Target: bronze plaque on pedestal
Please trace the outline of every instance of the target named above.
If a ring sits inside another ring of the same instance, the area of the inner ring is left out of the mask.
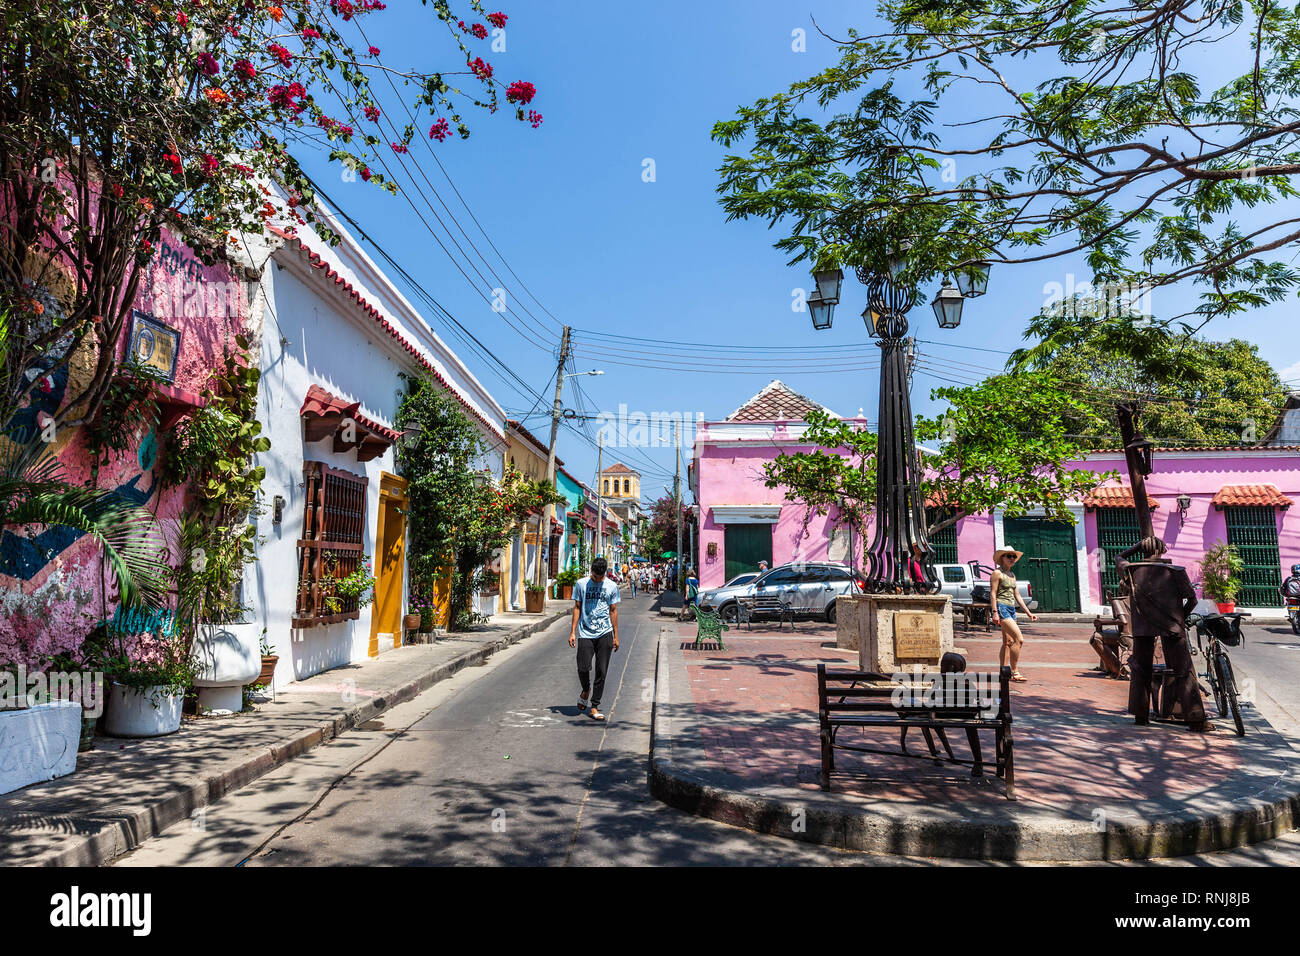
[[[895,659],[930,659],[937,660],[940,656],[940,617],[938,613],[919,611],[894,611]]]

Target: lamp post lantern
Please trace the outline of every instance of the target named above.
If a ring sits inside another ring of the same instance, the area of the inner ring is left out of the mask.
[[[874,535],[865,552],[866,590],[872,593],[937,593],[940,587],[934,561],[935,552],[928,540],[910,401],[907,314],[918,301],[919,289],[901,280],[906,270],[909,242],[900,242],[891,247],[881,269],[865,262],[855,267],[858,279],[867,289],[867,304],[862,313],[864,324],[881,349],[881,355]],[[980,269],[957,273],[957,289],[946,278],[932,304],[939,325],[945,329],[959,326],[964,298],[983,294],[987,287],[988,263],[979,263]],[[839,279],[822,281],[832,274],[824,271],[813,274],[820,292],[807,300],[817,329],[829,328],[832,303],[826,302],[823,286],[839,301]],[[910,567],[914,550],[919,550],[925,581],[913,581]]]

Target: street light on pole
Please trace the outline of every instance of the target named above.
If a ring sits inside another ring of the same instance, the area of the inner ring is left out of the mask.
[[[920,547],[928,592],[938,591],[939,584],[934,567],[934,551],[928,540],[920,487],[920,467],[915,445],[910,397],[907,313],[916,305],[920,290],[904,280],[911,243],[905,240],[890,244],[879,262],[857,264],[856,275],[867,290],[867,305],[861,314],[867,329],[882,350],[878,429],[877,473],[874,538],[865,553],[865,574],[868,592],[913,593],[923,588],[911,579],[910,566],[913,547]],[[986,292],[990,263],[980,260],[956,268],[957,289],[947,278],[931,304],[941,328],[956,328],[960,324],[964,300]],[[814,271],[815,292],[807,300],[814,329],[829,330],[841,290],[842,271],[838,269]]]

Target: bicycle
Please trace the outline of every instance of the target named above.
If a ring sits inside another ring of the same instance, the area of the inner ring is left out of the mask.
[[[1200,653],[1206,658],[1206,670],[1204,675],[1209,684],[1219,714],[1222,718],[1231,715],[1238,737],[1244,737],[1245,731],[1235,677],[1226,648],[1239,646],[1244,639],[1241,630],[1241,613],[1222,614],[1218,613],[1206,615],[1191,614],[1187,623],[1197,629],[1197,649],[1192,653]],[[1203,639],[1209,642],[1202,647]]]

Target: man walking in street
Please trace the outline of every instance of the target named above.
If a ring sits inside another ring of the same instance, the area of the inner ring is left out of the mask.
[[[1150,689],[1156,637],[1161,639],[1166,666],[1173,672],[1172,695],[1191,731],[1204,732],[1214,729],[1207,722],[1187,639],[1185,621],[1197,604],[1197,597],[1186,570],[1161,557],[1167,549],[1159,538],[1149,537],[1122,553],[1116,561],[1116,571],[1128,583],[1130,628],[1133,642],[1130,664],[1129,710],[1139,726],[1149,723]],[[1166,706],[1162,700],[1162,712],[1171,713],[1172,705]],[[1131,561],[1135,554],[1140,554],[1143,560]]]
[[[574,603],[568,646],[577,648],[577,666],[581,689],[578,706],[594,720],[605,721],[605,716],[599,709],[611,654],[618,649],[618,605],[620,598],[618,587],[606,578],[607,560],[599,557],[592,561],[589,575],[575,583],[573,592]],[[594,659],[595,666],[594,683],[590,675]]]

